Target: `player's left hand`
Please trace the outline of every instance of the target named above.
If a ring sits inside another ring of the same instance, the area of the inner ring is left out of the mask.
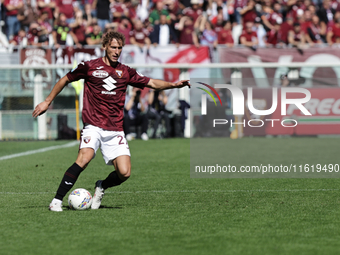
[[[175,85],[177,88],[181,88],[187,86],[190,88],[191,86],[189,80],[180,80],[182,81],[177,81],[179,82],[175,83]]]

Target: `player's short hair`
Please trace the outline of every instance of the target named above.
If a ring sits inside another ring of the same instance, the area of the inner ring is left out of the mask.
[[[110,44],[113,39],[116,39],[119,43],[119,40],[122,44],[123,47],[125,44],[125,37],[122,33],[113,31],[110,31],[106,33],[103,38],[102,45],[104,47],[109,44]]]

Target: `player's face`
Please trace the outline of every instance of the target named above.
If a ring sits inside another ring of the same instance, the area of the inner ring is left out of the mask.
[[[123,46],[122,47],[122,42],[118,41],[115,39],[113,39],[110,44],[109,44],[105,47],[106,53],[106,57],[112,62],[117,62],[121,54]]]

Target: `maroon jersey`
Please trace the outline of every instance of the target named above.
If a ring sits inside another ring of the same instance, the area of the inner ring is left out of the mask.
[[[137,43],[144,44],[145,42],[145,38],[147,38],[149,34],[148,30],[143,28],[143,29],[138,30],[134,29],[135,30],[130,31],[129,35],[135,39]]]
[[[225,29],[221,30],[218,34],[218,44],[228,44],[226,43],[234,44],[234,40],[233,39],[231,30],[226,30]]]
[[[101,58],[97,59],[80,63],[77,67],[68,73],[67,76],[70,81],[74,81],[85,78],[82,117],[83,123],[91,124],[106,130],[115,131],[123,131],[123,112],[127,85],[131,85],[140,88],[144,88],[151,78],[145,77],[129,67],[118,62],[116,68],[106,65]]]
[[[56,0],[56,6],[59,7],[59,11],[60,13],[64,13],[65,15],[68,19],[73,18],[73,4],[77,1],[73,0]]]
[[[38,9],[41,12],[39,13],[47,12],[48,14],[48,19],[53,19],[53,13],[51,8],[50,7],[46,7],[40,8],[37,3]],[[52,1],[46,0],[37,0],[37,2],[42,2],[46,3],[55,2],[55,0],[50,0]]]
[[[256,11],[255,10],[251,10],[249,11],[248,11],[242,15],[243,26],[245,27],[245,24],[248,22],[252,22],[254,23],[256,19],[257,15]]]
[[[281,39],[284,43],[288,44],[288,32],[293,29],[293,26],[287,23],[287,22],[283,22],[285,23],[282,23],[280,31],[281,35]]]
[[[266,39],[267,43],[275,46],[278,43],[279,39],[279,35],[278,37],[279,33],[274,29],[273,29],[269,31],[268,31],[266,35]]]
[[[190,7],[186,7],[188,8],[183,9],[182,14],[183,12],[183,15],[191,17],[194,21],[195,23],[196,19],[204,12],[200,9],[196,9],[196,10]]]
[[[252,42],[253,40],[253,38],[257,38],[257,33],[254,31],[250,32],[252,33],[248,33],[245,31],[243,31],[240,36],[240,40],[243,36],[245,38],[247,42]]]
[[[20,4],[24,2],[21,0],[5,0],[3,3],[3,5],[7,8],[8,5],[14,5],[16,7]],[[6,15],[9,16],[16,16],[18,13],[18,9],[8,10],[6,8]]]
[[[191,25],[185,26],[184,27],[182,31],[180,31],[179,42],[181,44],[193,44],[193,38],[192,34],[194,30],[194,26],[192,23]]]
[[[339,25],[335,23],[335,24],[330,27],[329,30],[329,31],[333,32],[333,34],[332,39],[331,37],[333,43],[338,43],[340,40],[340,27]]]

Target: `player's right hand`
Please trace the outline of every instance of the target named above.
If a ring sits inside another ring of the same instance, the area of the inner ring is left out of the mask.
[[[36,106],[32,114],[33,117],[35,118],[46,112],[47,108],[48,110],[49,105],[48,103],[44,101],[45,102],[42,102]]]

